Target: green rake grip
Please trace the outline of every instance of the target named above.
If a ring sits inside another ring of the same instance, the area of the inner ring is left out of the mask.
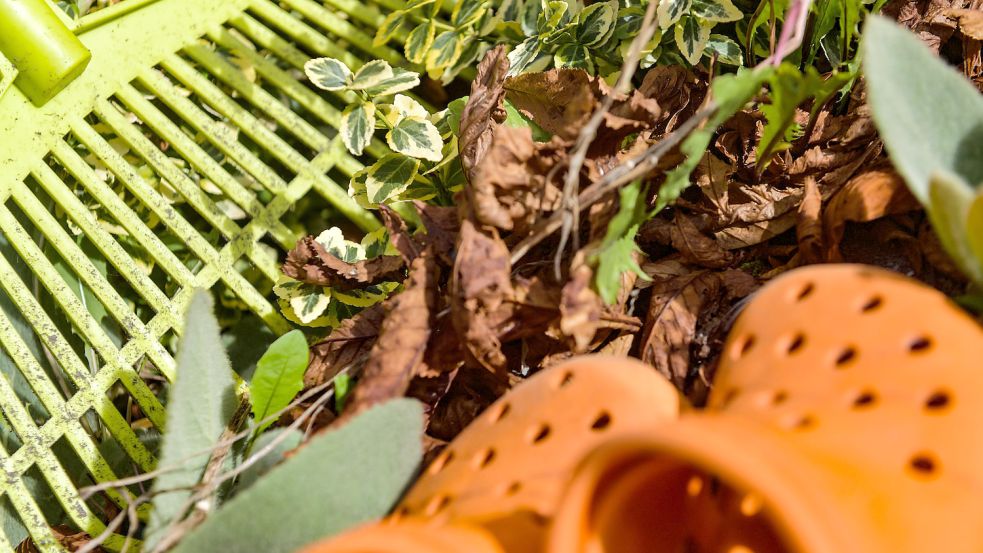
[[[91,53],[73,33],[68,29],[44,0],[0,0],[0,51],[17,70],[15,84],[31,102],[40,107],[82,73],[91,58]]]

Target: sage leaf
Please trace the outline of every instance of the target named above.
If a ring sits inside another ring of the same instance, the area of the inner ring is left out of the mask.
[[[196,290],[192,296],[187,312],[176,359],[176,377],[170,388],[167,408],[166,431],[163,438],[158,468],[175,469],[160,474],[155,480],[153,486],[154,495],[153,506],[145,535],[147,550],[151,549],[164,535],[162,531],[172,522],[182,517],[192,492],[190,488],[198,483],[214,447],[226,427],[237,404],[231,367],[222,344],[218,323],[213,313],[213,301],[210,293],[204,290]]]
[[[307,544],[336,534],[356,525],[381,517],[387,513],[414,476],[421,459],[422,410],[418,401],[398,399],[368,410],[340,428],[316,437],[289,459],[271,470],[254,484],[230,500],[178,544],[173,553],[209,553],[217,551],[262,551],[266,553],[292,553]]]

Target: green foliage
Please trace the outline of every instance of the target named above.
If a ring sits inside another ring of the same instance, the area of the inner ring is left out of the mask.
[[[349,317],[361,309],[382,301],[399,285],[394,282],[387,282],[352,290],[341,290],[307,284],[282,275],[273,290],[278,298],[278,303],[284,316],[296,324],[312,327],[335,327],[342,320]],[[324,231],[315,239],[326,251],[347,262],[352,263],[380,256],[398,254],[390,242],[385,229],[379,229],[366,235],[359,244],[345,239],[340,228],[333,227]]]
[[[712,139],[716,129],[751,100],[773,73],[773,67],[760,67],[753,70],[741,69],[736,74],[722,75],[714,79],[711,85],[711,93],[716,109],[704,126],[691,133],[680,145],[680,150],[686,157],[684,161],[666,174],[666,178],[659,190],[657,198],[656,211],[660,210],[675,200],[690,183],[690,174],[697,167]]]
[[[415,474],[421,459],[422,409],[415,400],[398,399],[374,408],[358,416],[337,430],[315,437],[293,456],[226,503],[174,549],[174,553],[237,551],[291,552],[318,539],[336,534],[350,527],[385,515],[400,496]]]
[[[303,377],[308,364],[309,354],[307,342],[303,333],[297,329],[282,336],[274,342],[259,360],[250,385],[250,395],[254,420],[258,425],[256,431],[261,432],[275,421],[260,422],[286,407],[303,387],[304,383]]]
[[[874,120],[894,164],[912,192],[925,207],[943,246],[972,281],[983,287],[983,143],[983,96],[961,75],[938,58],[914,36],[886,19],[873,16],[864,28],[863,65]]]
[[[353,94],[355,99],[343,112],[339,128],[343,143],[353,155],[361,155],[371,146],[376,129],[386,129],[386,142],[392,154],[384,155],[373,164],[354,174],[349,184],[349,193],[362,206],[368,208],[400,201],[437,199],[449,204],[451,194],[463,185],[463,176],[457,156],[457,138],[445,121],[447,110],[433,114],[415,99],[402,93],[420,84],[419,74],[399,68],[393,68],[384,60],[370,61],[354,72],[339,60],[331,58],[316,58],[308,61],[304,68],[308,77],[318,87],[326,90]],[[313,295],[309,297],[313,308],[318,306]],[[439,46],[434,42],[431,48]]]
[[[622,287],[622,277],[625,272],[632,272],[644,280],[650,280],[635,260],[635,256],[640,250],[634,240],[640,224],[648,218],[645,207],[644,188],[641,181],[636,181],[621,189],[619,197],[619,210],[610,222],[603,240],[593,260],[596,265],[595,274],[595,287],[604,301],[610,305],[616,302],[618,293]]]
[[[287,428],[274,428],[264,432],[258,436],[250,449],[251,453],[257,453],[268,447],[273,447],[268,454],[256,458],[255,462],[241,473],[236,480],[236,492],[240,493],[251,486],[261,477],[283,460],[288,452],[296,448],[302,443],[303,433],[298,430]]]
[[[226,427],[237,403],[231,367],[222,344],[211,295],[207,291],[199,290],[193,294],[187,313],[176,360],[176,378],[170,389],[165,432],[158,467],[171,469],[159,475],[153,483],[154,496],[153,507],[145,535],[147,547],[151,547],[163,537],[162,531],[172,521],[182,517],[192,493],[191,487],[199,482],[212,450]]]
[[[814,117],[825,103],[853,77],[852,72],[835,72],[825,78],[812,66],[807,67],[805,71],[800,71],[794,64],[782,63],[772,74],[768,80],[770,91],[770,103],[764,104],[761,109],[767,120],[758,147],[757,157],[759,171],[763,171],[770,162],[773,155],[790,147],[790,143],[801,135],[802,129],[794,120],[797,108],[809,99],[813,100],[810,118]]]

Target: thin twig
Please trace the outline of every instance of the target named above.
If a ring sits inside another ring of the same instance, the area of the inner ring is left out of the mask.
[[[581,130],[574,147],[570,154],[563,190],[560,214],[562,228],[559,245],[554,258],[554,267],[557,280],[561,280],[561,263],[568,239],[572,236],[574,250],[579,250],[579,218],[580,212],[578,190],[581,170],[586,159],[588,149],[595,139],[599,128],[614,102],[617,95],[626,94],[632,79],[638,67],[642,48],[650,41],[657,27],[655,16],[658,2],[649,2],[639,34],[632,41],[628,57],[624,61],[619,78],[612,93],[604,97],[601,103]]]
[[[662,156],[674,148],[692,131],[716,111],[716,106],[710,102],[677,128],[640,154],[626,160],[610,171],[602,178],[581,192],[577,201],[579,210],[584,210],[610,192],[652,171],[658,164]],[[532,248],[563,226],[564,212],[557,212],[534,228],[528,237],[513,248],[511,260],[513,266]]]

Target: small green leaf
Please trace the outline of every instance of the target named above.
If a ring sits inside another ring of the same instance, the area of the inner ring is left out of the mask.
[[[373,60],[363,65],[354,75],[350,87],[352,90],[362,90],[377,86],[378,84],[391,78],[394,76],[393,69],[388,62],[381,60]]]
[[[674,34],[675,42],[679,51],[690,64],[695,65],[698,63],[709,40],[710,34],[713,24],[704,22],[692,16],[686,16],[681,19],[674,29]]]
[[[414,116],[404,118],[387,133],[387,141],[391,149],[408,156],[437,162],[443,158],[441,152],[443,144],[439,131],[429,120]]]
[[[422,456],[421,442],[423,413],[419,403],[408,399],[398,399],[366,411],[338,429],[314,437],[292,457],[271,470],[254,484],[232,498],[187,536],[173,549],[173,553],[210,553],[218,551],[261,551],[265,553],[291,553],[314,541],[337,534],[349,528],[384,516],[398,500],[414,476]]]
[[[706,46],[705,55],[710,55],[715,54],[719,62],[725,64],[739,66],[743,65],[744,59],[740,46],[733,40],[723,35],[715,34],[711,34]]]
[[[370,102],[358,102],[349,105],[342,114],[340,129],[342,140],[349,152],[355,155],[361,155],[365,148],[370,143],[375,127],[375,105]]]
[[[742,12],[729,0],[692,0],[692,2],[690,14],[706,21],[719,22],[728,22],[740,20],[743,16]]]
[[[383,203],[398,194],[410,184],[418,173],[420,161],[400,154],[388,154],[371,166],[366,174],[365,187],[368,201],[375,204]]]
[[[692,0],[661,0],[657,8],[657,15],[660,27],[665,30],[680,20],[680,18],[690,10]]]
[[[415,27],[407,37],[404,47],[404,52],[407,59],[412,63],[419,64],[424,62],[427,54],[433,43],[436,31],[436,21],[431,19]]]
[[[460,35],[453,31],[445,31],[436,37],[433,42],[431,48],[426,57],[426,66],[431,76],[438,75],[446,68],[452,66],[456,62],[463,52],[463,41]]]
[[[298,330],[293,330],[276,340],[259,360],[250,385],[253,418],[259,425],[255,432],[261,432],[275,421],[261,422],[287,406],[304,386],[304,374],[307,368],[309,355],[307,343],[303,333]]]
[[[336,412],[342,412],[347,401],[350,392],[351,380],[350,376],[346,373],[342,373],[337,375],[334,379],[335,408]]]
[[[394,35],[400,31],[406,20],[406,16],[409,10],[405,9],[395,11],[389,14],[383,21],[379,27],[373,41],[373,46],[378,47],[382,46],[388,42]]]
[[[371,96],[378,97],[386,96],[412,89],[420,84],[419,74],[414,72],[399,68],[393,68],[391,77],[378,82],[374,85],[365,89],[365,92]]]
[[[614,304],[622,285],[622,275],[630,270],[643,280],[652,280],[649,276],[643,272],[635,260],[634,255],[640,250],[635,242],[635,236],[640,225],[648,216],[643,195],[644,186],[641,181],[636,181],[621,189],[619,193],[619,210],[611,220],[594,260],[596,264],[595,285],[601,298],[608,304]]]
[[[148,548],[164,537],[162,531],[184,515],[183,509],[192,493],[191,488],[198,483],[210,456],[210,452],[225,429],[236,406],[235,385],[227,356],[222,344],[218,322],[215,318],[212,295],[204,290],[197,290],[192,296],[186,315],[176,360],[176,378],[169,391],[166,426],[167,430],[162,442],[159,468],[173,469],[158,475],[153,484],[154,495],[153,506],[145,535]]]
[[[306,62],[304,67],[306,75],[314,85],[325,90],[332,91],[345,90],[351,83],[352,73],[346,65],[337,59],[324,57],[312,59]]]
[[[455,136],[460,135],[460,123],[463,110],[467,103],[469,97],[463,97],[452,101],[447,105],[448,115],[448,122]]]
[[[458,0],[452,13],[451,18],[451,24],[457,28],[466,27],[476,22],[483,16],[487,9],[489,4],[488,0]]]
[[[594,47],[599,46],[607,42],[614,30],[614,24],[618,14],[618,5],[616,0],[610,0],[606,2],[597,2],[583,9],[578,17],[577,42],[584,47]]]

